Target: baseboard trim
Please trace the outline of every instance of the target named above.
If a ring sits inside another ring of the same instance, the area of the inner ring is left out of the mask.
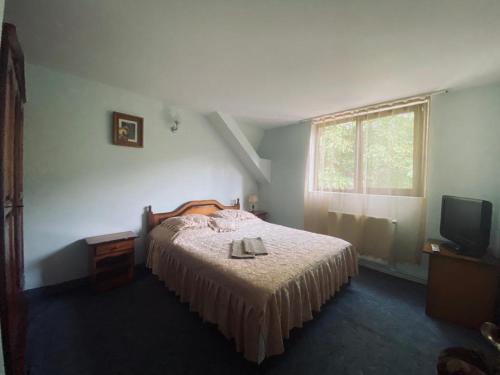
[[[75,279],[67,281],[57,284],[50,285],[24,290],[24,295],[30,297],[47,296],[51,296],[56,294],[65,293],[72,290],[83,287],[88,287],[90,284],[90,277],[85,277],[83,278]],[[146,268],[144,263],[142,264],[135,264],[135,277],[139,277],[146,272]]]
[[[52,296],[58,294],[67,292],[79,288],[88,286],[90,282],[89,277],[84,277],[86,278],[82,278],[66,281],[61,283],[44,286],[30,289],[24,291],[24,294],[29,297]]]
[[[360,258],[359,260],[359,264],[364,267],[400,278],[408,280],[414,282],[426,285],[428,280],[416,276],[405,273],[399,272],[389,265],[380,264],[369,260]]]

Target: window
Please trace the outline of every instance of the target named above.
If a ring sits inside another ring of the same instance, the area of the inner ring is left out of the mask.
[[[376,111],[366,111],[351,115],[334,117],[315,124],[316,130],[313,186],[313,190],[320,191],[419,196],[423,196],[423,172],[425,153],[425,142],[427,111],[427,101],[414,104]]]

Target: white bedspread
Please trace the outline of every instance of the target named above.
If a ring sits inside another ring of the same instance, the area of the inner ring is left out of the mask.
[[[304,321],[312,319],[312,311],[318,311],[323,303],[335,294],[344,283],[358,272],[357,253],[349,243],[340,239],[272,224],[256,219],[237,222],[237,231],[217,233],[208,228],[182,231],[175,234],[160,225],[151,230],[147,265],[169,288],[175,292],[206,320],[216,324],[226,337],[235,339],[237,350],[242,351],[248,360],[260,362],[267,356],[283,353],[283,338],[287,338],[290,330],[295,327],[300,327]],[[234,259],[229,256],[232,241],[245,237],[261,237],[269,254],[251,259]]]

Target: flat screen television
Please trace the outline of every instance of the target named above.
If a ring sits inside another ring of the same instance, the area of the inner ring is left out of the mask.
[[[492,203],[488,201],[444,195],[442,199],[440,230],[441,236],[453,242],[444,244],[445,246],[450,247],[458,253],[475,257],[482,257],[489,245],[490,237],[492,210]]]

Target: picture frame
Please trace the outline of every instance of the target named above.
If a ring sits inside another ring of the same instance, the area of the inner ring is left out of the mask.
[[[118,145],[132,147],[143,148],[143,118],[141,117],[131,115],[118,112],[113,112],[113,144]]]

